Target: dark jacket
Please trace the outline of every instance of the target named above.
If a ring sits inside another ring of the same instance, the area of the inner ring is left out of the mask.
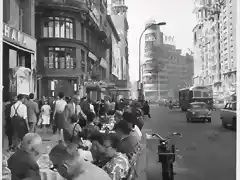
[[[150,111],[150,107],[146,102],[143,106],[143,109],[144,115],[149,115]]]
[[[41,178],[38,164],[37,163],[34,158],[30,154],[25,151],[21,150],[20,150],[16,152],[8,159],[8,167],[11,171],[12,176],[12,180],[21,180],[26,178],[30,178],[36,180],[41,180]]]

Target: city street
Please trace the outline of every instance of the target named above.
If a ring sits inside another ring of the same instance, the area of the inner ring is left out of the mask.
[[[175,164],[176,180],[210,180],[214,179],[221,180],[235,180],[236,150],[236,133],[230,130],[223,129],[221,126],[221,122],[219,116],[219,112],[214,111],[212,115],[212,123],[186,123],[185,114],[177,109],[170,110],[168,107],[151,106],[151,112],[152,118],[145,124],[144,129],[145,132],[155,132],[159,133],[163,136],[167,136],[171,132],[179,132],[183,134],[183,138],[174,137],[173,141],[176,142],[176,147],[179,148],[178,156]],[[154,140],[147,143],[147,176],[149,180],[161,179],[161,165],[157,163],[157,148]]]

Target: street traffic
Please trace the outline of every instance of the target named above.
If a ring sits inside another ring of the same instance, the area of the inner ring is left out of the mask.
[[[236,133],[230,129],[223,128],[221,124],[220,113],[219,111],[212,111],[212,123],[207,123],[199,122],[187,123],[186,114],[178,109],[169,109],[168,107],[160,106],[151,106],[151,114],[152,118],[147,122],[145,122],[144,129],[143,131],[149,133],[158,133],[163,136],[167,136],[173,132],[178,132],[182,134],[182,138],[177,137],[173,139],[177,149],[179,149],[174,166],[175,178],[177,180],[209,180],[213,179],[224,180],[236,180]],[[158,163],[157,150],[157,144],[156,140],[148,140],[146,145],[147,149],[146,167],[147,177],[148,180],[153,180],[161,178],[161,164]]]

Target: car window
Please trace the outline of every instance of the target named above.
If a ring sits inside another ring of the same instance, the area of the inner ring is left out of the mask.
[[[232,110],[235,111],[236,111],[236,102],[234,103],[232,103]]]
[[[191,104],[191,109],[204,109],[208,107],[204,104],[193,104],[192,106]]]
[[[227,103],[224,108],[225,109],[229,109],[230,103]]]

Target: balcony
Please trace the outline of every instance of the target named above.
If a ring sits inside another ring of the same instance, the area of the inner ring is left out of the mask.
[[[90,4],[89,5],[87,0],[37,0],[35,1],[36,7],[47,7],[57,9],[64,9],[74,11],[88,11],[91,5]]]

